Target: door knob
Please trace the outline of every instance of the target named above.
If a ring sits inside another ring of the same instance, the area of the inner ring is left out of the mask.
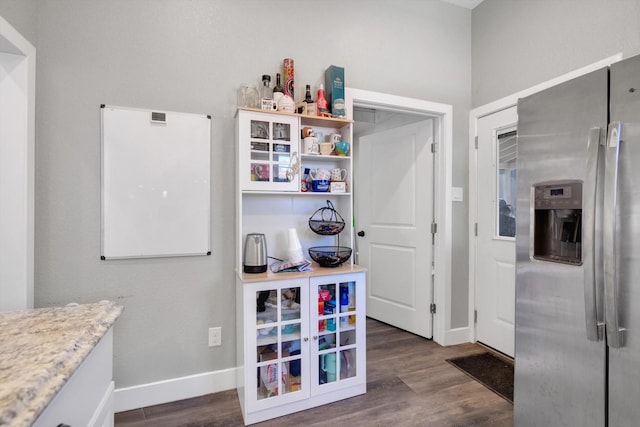
[[[365,235],[365,231],[362,230],[360,231],[356,234],[360,237],[364,237]]]

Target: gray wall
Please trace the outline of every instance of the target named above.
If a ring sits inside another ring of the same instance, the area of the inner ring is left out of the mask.
[[[0,14],[34,39],[37,48],[36,237],[36,307],[110,299],[126,307],[115,328],[115,381],[118,388],[235,366],[234,195],[234,120],[236,88],[243,82],[257,82],[262,73],[276,74],[286,56],[295,59],[298,98],[306,82],[315,86],[322,81],[324,69],[331,64],[344,66],[347,86],[452,104],[454,108],[453,186],[466,187],[468,118],[471,88],[471,11],[448,4],[410,0],[383,1],[207,0],[56,0],[18,5],[14,0],[0,0]],[[213,118],[213,256],[203,257],[100,262],[100,145],[99,104],[116,105],[211,114]],[[465,204],[454,204],[454,300],[452,325],[466,325],[467,309],[467,213]],[[222,325],[223,346],[211,349],[207,347],[207,328]],[[35,23],[25,17],[36,12]]]
[[[473,53],[472,98],[474,107],[480,106],[621,52],[626,57],[640,53],[640,0],[486,0],[472,11],[472,39]]]
[[[37,21],[36,23],[37,0],[0,0],[0,15],[27,39],[32,45],[37,46]]]

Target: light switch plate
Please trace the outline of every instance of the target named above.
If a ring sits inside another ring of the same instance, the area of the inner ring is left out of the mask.
[[[213,328],[209,328],[209,347],[218,346],[220,346],[222,338],[221,333],[221,327],[211,327]]]
[[[457,202],[461,202],[464,200],[463,195],[463,188],[461,187],[452,187],[452,201]]]

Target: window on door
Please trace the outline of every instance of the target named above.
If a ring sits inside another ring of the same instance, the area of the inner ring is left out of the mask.
[[[498,186],[497,191],[498,196],[496,208],[497,228],[497,235],[500,237],[515,237],[515,229],[516,183],[517,132],[514,128],[497,131],[497,142],[496,146],[497,152],[497,182]]]

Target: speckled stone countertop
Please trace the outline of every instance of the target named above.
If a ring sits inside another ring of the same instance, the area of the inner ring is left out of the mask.
[[[0,313],[0,426],[8,425],[13,427],[30,426],[37,418],[110,328],[123,309],[108,300],[93,304],[73,304],[63,307],[44,308]]]

